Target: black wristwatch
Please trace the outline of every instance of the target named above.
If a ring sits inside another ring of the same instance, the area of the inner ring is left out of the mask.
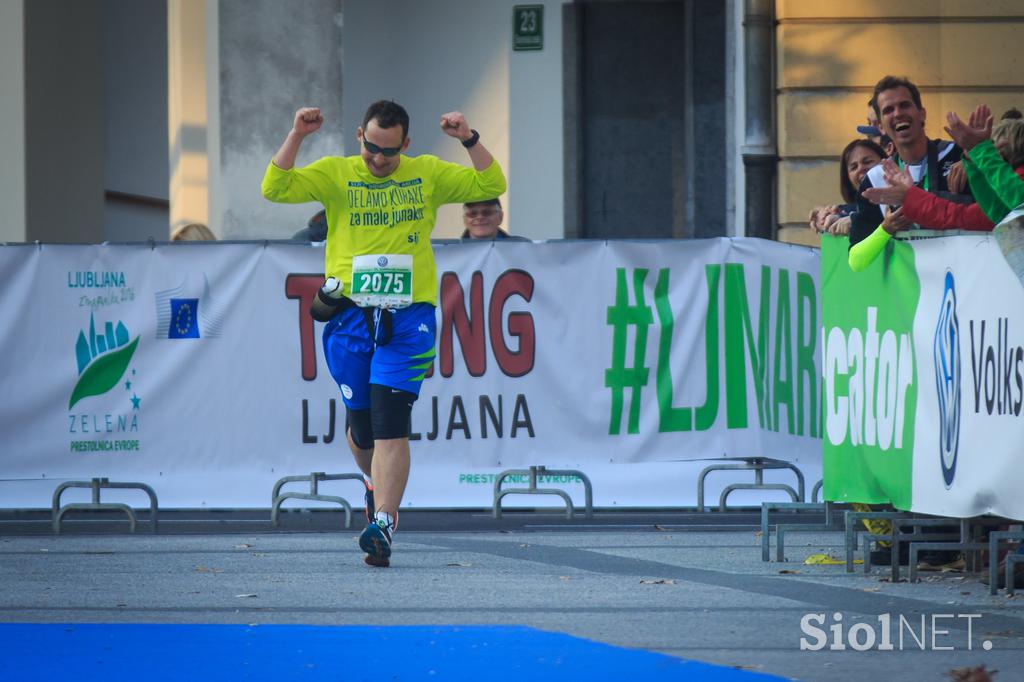
[[[471,129],[472,134],[470,138],[460,142],[464,147],[468,149],[476,145],[480,138],[480,134],[475,129]]]

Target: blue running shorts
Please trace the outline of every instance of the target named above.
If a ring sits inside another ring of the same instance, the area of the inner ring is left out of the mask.
[[[380,315],[392,315],[390,340],[384,345],[376,345],[370,335],[365,310],[358,307],[350,307],[342,310],[324,326],[323,345],[326,360],[332,376],[340,388],[346,407],[351,410],[370,409],[370,384],[377,384],[419,395],[423,379],[434,358],[436,326],[435,307],[428,303],[416,303],[411,306],[393,311],[381,310]]]

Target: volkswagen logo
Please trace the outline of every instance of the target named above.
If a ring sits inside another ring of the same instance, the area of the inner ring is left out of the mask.
[[[943,294],[934,339],[934,356],[939,424],[939,447],[942,472],[946,488],[951,487],[956,473],[960,422],[961,364],[955,285],[953,272],[946,270]]]
[[[378,257],[377,261],[377,265],[382,268],[386,267],[388,264],[388,259],[387,257],[382,255]]]

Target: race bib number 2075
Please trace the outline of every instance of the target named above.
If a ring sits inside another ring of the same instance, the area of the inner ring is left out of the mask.
[[[413,257],[408,254],[373,254],[353,257],[353,262],[350,298],[362,307],[402,308],[412,304],[412,279]]]

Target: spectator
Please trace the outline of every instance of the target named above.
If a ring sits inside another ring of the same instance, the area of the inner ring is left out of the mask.
[[[987,106],[981,105],[971,114],[966,124],[954,113],[947,114],[947,131],[967,152],[967,170],[969,177],[979,186],[982,208],[993,222],[999,222],[1013,209],[1024,204],[1024,182],[1011,166],[1024,162],[1024,156],[1020,151],[1024,144],[1024,128],[1019,120],[1010,119],[1002,121],[997,129],[993,130],[991,113]]]
[[[1016,204],[1007,207],[998,197],[998,190],[990,185],[984,176],[976,175],[973,184],[979,197],[992,200],[968,205],[952,202],[926,192],[913,184],[913,180],[906,170],[901,171],[892,161],[886,161],[885,178],[890,187],[865,189],[865,197],[877,204],[902,205],[904,216],[923,227],[937,229],[991,230]],[[999,155],[1016,173],[1020,178],[1024,179],[1024,121],[1008,119],[1000,122],[992,131],[992,142]]]
[[[857,132],[866,136],[885,151],[885,156],[891,156],[894,152],[894,147],[891,138],[883,134],[879,127],[879,122],[874,110],[874,98],[868,104],[867,125],[857,126]]]
[[[463,205],[463,220],[465,229],[461,237],[462,239],[477,240],[507,240],[526,241],[521,237],[513,237],[500,227],[503,219],[503,210],[499,199],[495,198],[484,201],[467,203]]]
[[[295,233],[292,238],[293,241],[310,242],[318,243],[326,241],[328,232],[328,226],[326,216],[326,210],[322,209],[311,217],[305,227]]]
[[[934,194],[940,194],[951,198],[947,178],[950,168],[963,157],[961,149],[949,141],[929,140],[925,132],[926,111],[922,105],[919,89],[907,79],[886,76],[876,84],[872,100],[881,124],[881,131],[892,138],[896,149],[896,161],[899,166],[907,166],[915,183]],[[857,209],[851,217],[849,266],[856,272],[865,269],[881,251],[893,234],[912,225],[911,221],[904,216],[901,207],[888,205],[877,206],[862,195],[867,188],[884,186],[884,175],[881,167],[874,167],[865,177],[860,188],[861,194],[857,200]]]
[[[214,241],[218,239],[211,230],[205,225],[200,223],[192,223],[180,227],[174,230],[171,234],[170,241]]]
[[[839,185],[844,204],[818,207],[813,210],[810,217],[810,227],[819,232],[840,235],[849,234],[850,215],[856,208],[855,202],[858,188],[867,172],[886,157],[884,150],[876,143],[869,139],[857,139],[850,142],[842,151],[839,168]]]
[[[1015,106],[1002,114],[1001,120],[1011,120],[1016,119],[1018,120],[1024,118],[1024,114],[1019,110]]]

